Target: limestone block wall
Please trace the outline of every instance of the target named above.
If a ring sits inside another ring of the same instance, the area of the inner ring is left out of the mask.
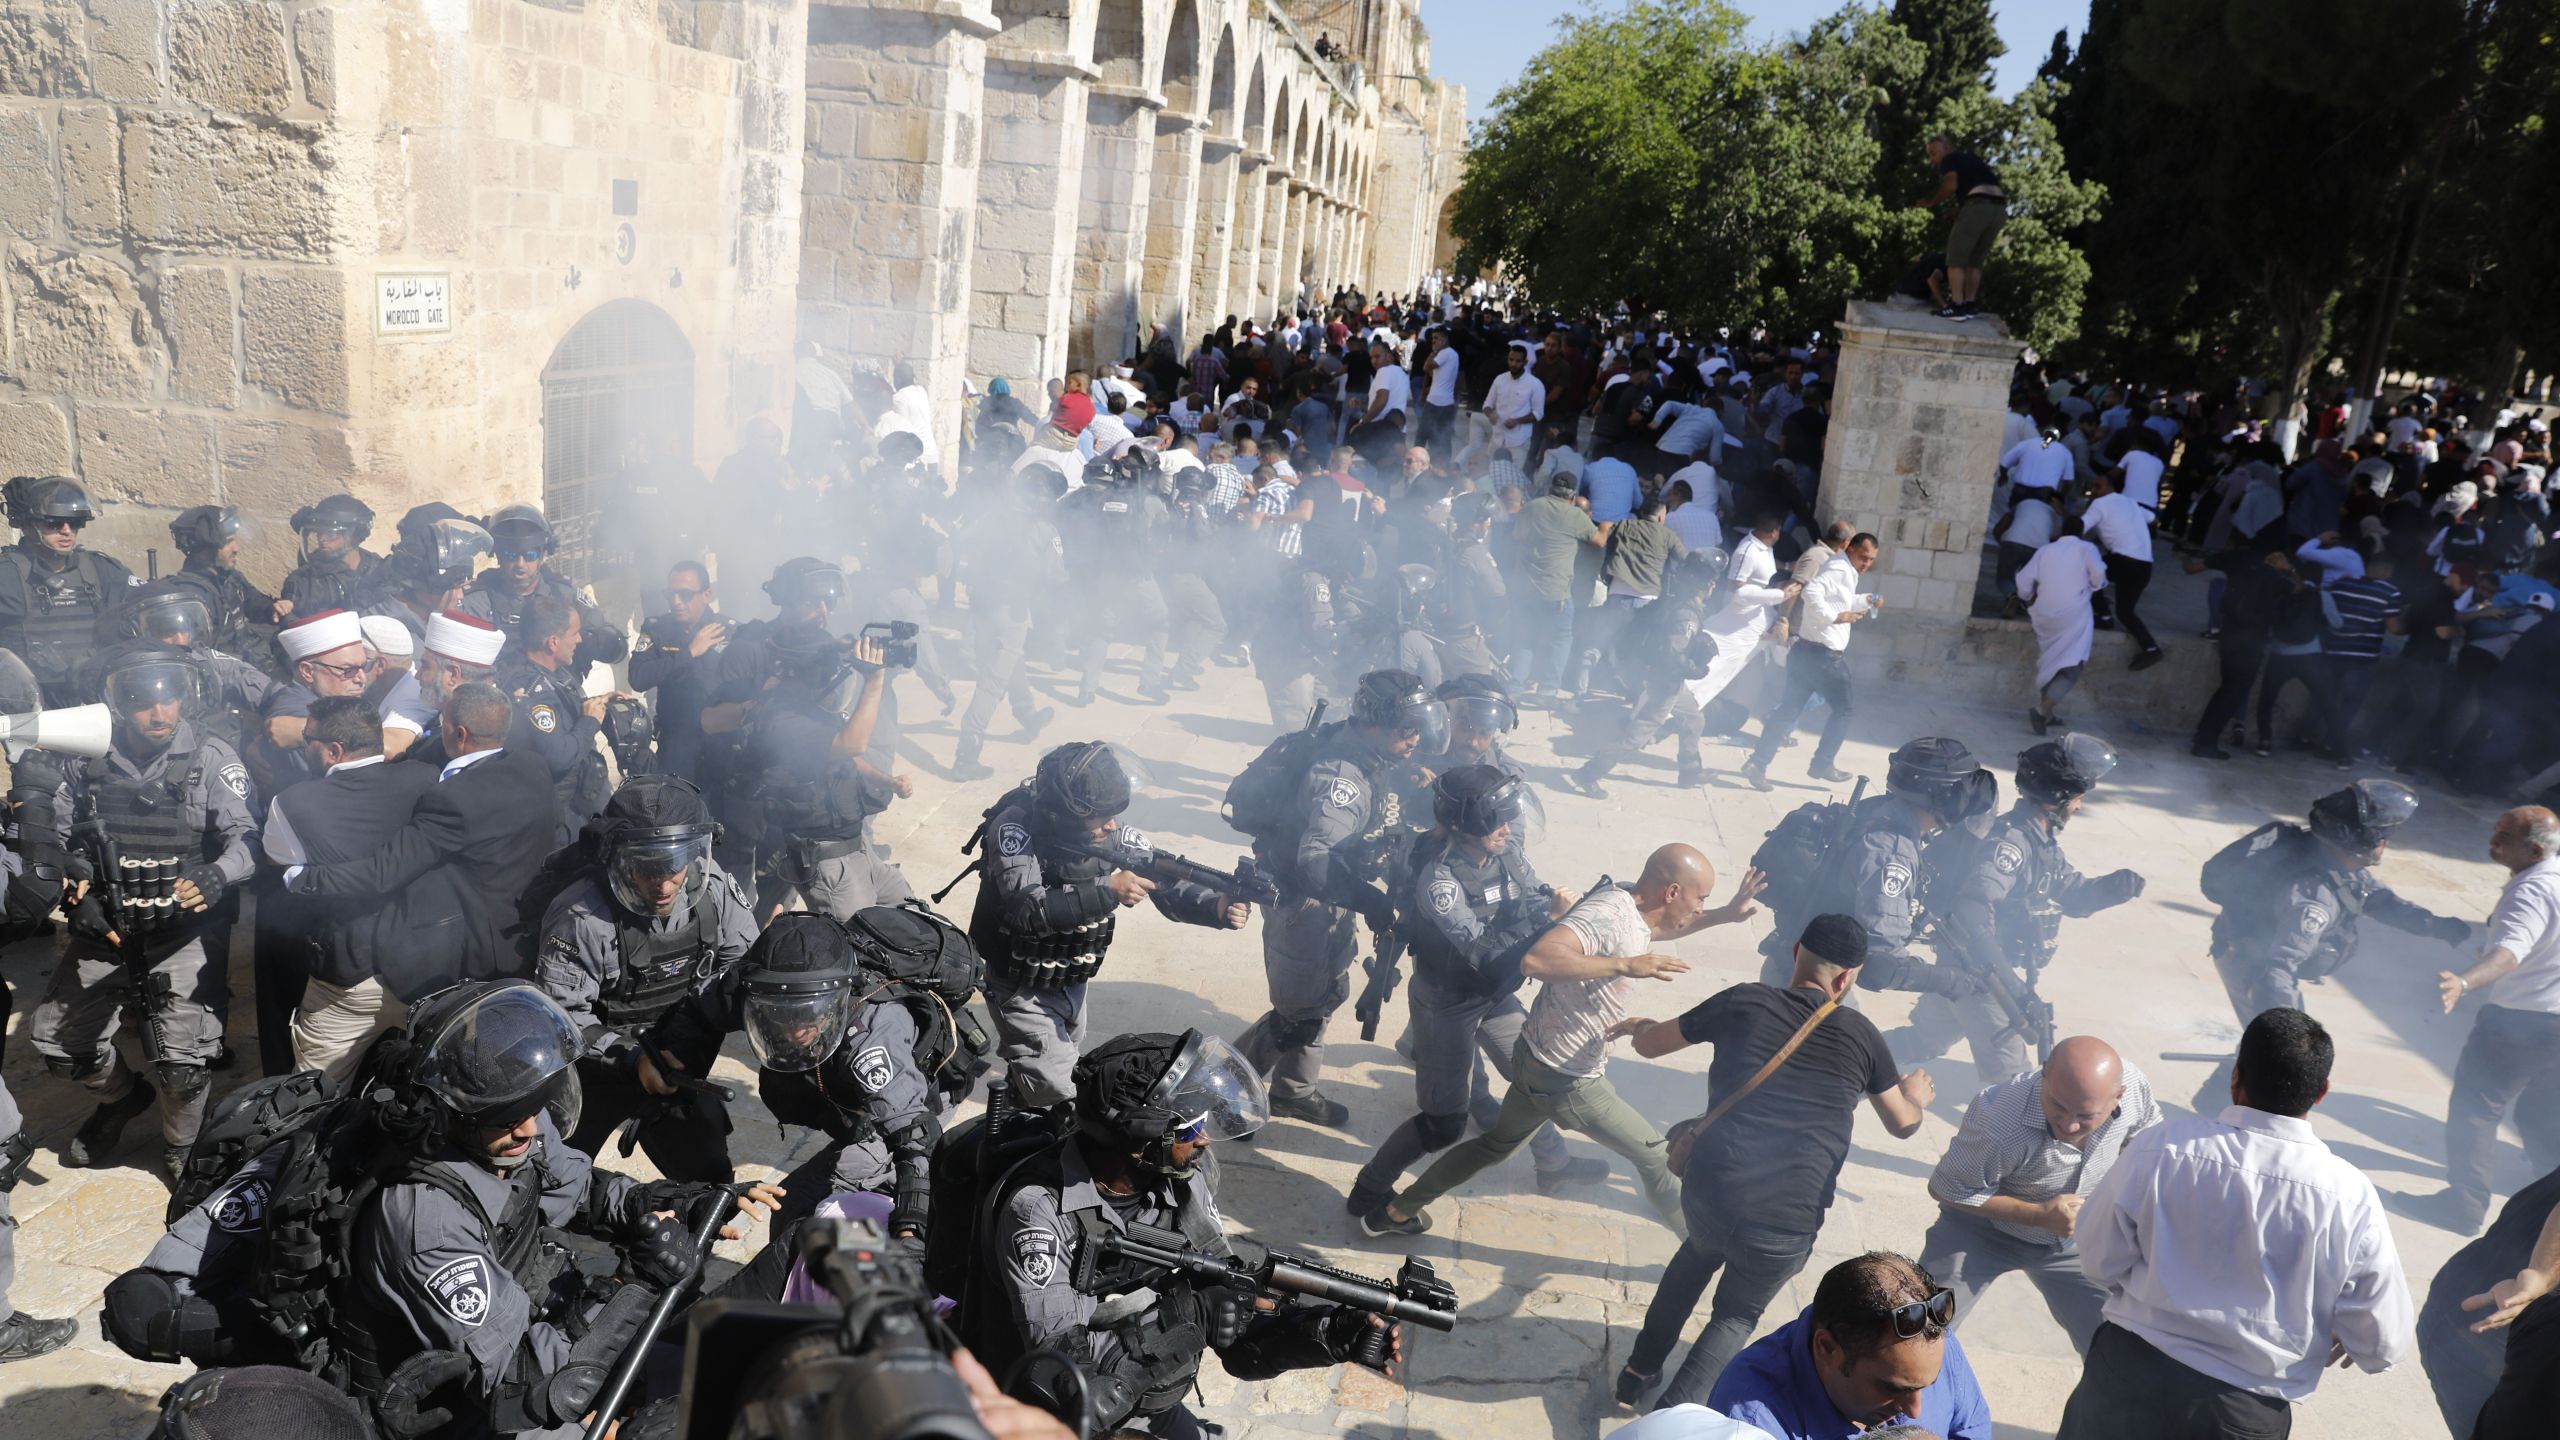
[[[717,459],[737,422],[786,401],[801,184],[798,105],[806,0],[7,0],[0,4],[0,272],[0,473],[72,473],[112,506],[95,538],[136,558],[176,507],[218,500],[272,522],[263,539],[280,553],[290,510],[330,490],[351,489],[390,515],[431,494],[470,508],[543,497],[542,373],[565,334],[608,300],[643,299],[669,316],[693,356],[696,458]],[[415,337],[377,334],[379,283],[400,274],[441,277],[452,298],[447,326]]]

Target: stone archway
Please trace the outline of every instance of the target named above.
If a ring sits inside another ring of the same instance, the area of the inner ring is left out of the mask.
[[[555,563],[574,579],[589,580],[598,515],[630,500],[622,458],[636,445],[672,465],[693,463],[694,349],[670,315],[644,300],[610,300],[585,316],[560,342],[541,373],[544,512],[561,544]]]

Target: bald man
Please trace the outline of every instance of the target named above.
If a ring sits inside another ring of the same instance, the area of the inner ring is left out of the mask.
[[[1958,1325],[1981,1292],[2000,1276],[2017,1270],[2028,1274],[2078,1351],[2084,1354],[2102,1319],[2105,1291],[2085,1275],[2075,1235],[2082,1201],[2112,1166],[2126,1140],[2161,1117],[2146,1076],[2101,1039],[2075,1035],[2059,1042],[2045,1066],[1983,1089],[1969,1105],[1959,1133],[1931,1175],[1929,1189],[1943,1211],[1924,1239],[1922,1266],[1955,1293]]]
[[[2447,1189],[2405,1204],[2416,1215],[2463,1236],[2479,1233],[2492,1200],[2491,1173],[2499,1124],[2512,1111],[2537,1172],[2560,1166],[2560,857],[2560,815],[2539,805],[2509,810],[2496,822],[2488,843],[2489,855],[2511,873],[2482,935],[2479,961],[2465,970],[2439,972],[2440,995],[2446,1014],[2475,995],[2485,997],[2455,1067],[2447,1121]]]
[[[1747,871],[1725,906],[1709,907],[1716,871],[1700,850],[1674,843],[1653,852],[1633,887],[1602,876],[1522,957],[1522,974],[1542,982],[1514,1053],[1513,1079],[1494,1127],[1446,1151],[1414,1184],[1360,1221],[1368,1235],[1420,1235],[1431,1227],[1424,1206],[1517,1151],[1546,1122],[1586,1135],[1631,1162],[1654,1210],[1677,1236],[1687,1237],[1678,1181],[1666,1164],[1667,1142],[1654,1126],[1616,1094],[1604,1075],[1609,1043],[1632,1032],[1626,1003],[1633,979],[1668,981],[1688,971],[1688,963],[1652,947],[1709,927],[1739,922],[1755,915],[1762,877]]]

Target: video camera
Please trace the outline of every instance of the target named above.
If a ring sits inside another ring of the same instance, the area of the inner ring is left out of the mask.
[[[913,668],[917,662],[920,625],[907,621],[870,622],[862,627],[858,637],[879,640],[883,655],[883,664],[890,668]]]

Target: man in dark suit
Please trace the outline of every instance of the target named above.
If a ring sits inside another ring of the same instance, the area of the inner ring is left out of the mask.
[[[452,689],[441,710],[438,732],[450,757],[442,766],[435,784],[421,792],[408,822],[379,849],[353,860],[309,865],[287,872],[286,887],[297,896],[392,896],[370,920],[375,973],[385,991],[404,1004],[452,982],[523,974],[512,936],[519,894],[553,848],[559,820],[550,773],[538,758],[502,745],[514,714],[509,699],[493,685],[475,681]]]
[[[432,767],[385,761],[381,720],[372,702],[359,695],[322,697],[311,702],[302,746],[322,778],[290,787],[271,800],[262,838],[268,861],[286,867],[340,864],[369,857],[408,825],[419,797],[436,783]],[[384,892],[321,898],[291,893],[278,886],[261,894],[259,931],[291,954],[303,985],[279,1003],[291,1018],[288,1053],[293,1070],[321,1069],[339,1078],[374,1035],[400,1022],[401,1007],[377,979],[374,919],[391,901]],[[271,998],[261,994],[262,1012]]]

